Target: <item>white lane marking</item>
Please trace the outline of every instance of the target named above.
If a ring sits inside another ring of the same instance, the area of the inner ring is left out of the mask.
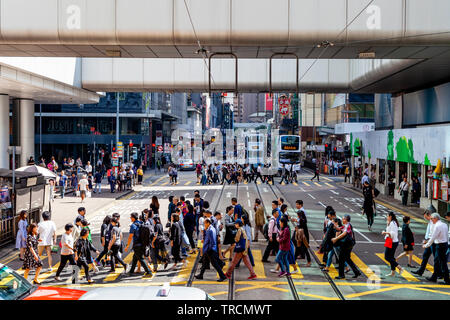
[[[268,192],[268,189],[267,188],[263,188],[264,193],[265,192]]]
[[[251,207],[251,203],[249,198],[248,201],[248,206]]]
[[[232,193],[231,192],[227,192],[226,195],[227,198],[230,198]]]
[[[249,192],[247,192],[247,197],[250,198]]]
[[[183,196],[185,196],[185,198],[190,194],[188,193],[187,193]]]
[[[302,187],[299,188],[303,191],[301,192],[306,192],[306,190]]]
[[[346,205],[344,205],[345,208],[350,208]]]
[[[371,240],[367,237],[361,232],[357,229],[353,227],[353,230],[365,238],[365,239],[371,243],[374,241]],[[337,218],[342,219],[342,218],[337,215],[336,216]]]
[[[339,193],[338,193],[333,190],[328,190],[331,192],[337,195],[339,195]]]
[[[343,205],[342,201],[341,203],[340,201],[339,204]]]
[[[207,193],[209,192],[205,192],[203,196],[203,198],[205,198]]]
[[[350,209],[349,207],[350,211],[354,212],[354,211],[351,207]]]
[[[326,207],[323,203],[319,201],[318,203],[321,204],[325,209]]]
[[[311,198],[316,199],[315,197],[308,193],[308,194]]]

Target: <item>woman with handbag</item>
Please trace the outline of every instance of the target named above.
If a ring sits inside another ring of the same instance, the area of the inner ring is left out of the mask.
[[[154,217],[153,219],[155,223],[155,236],[153,239],[152,244],[151,244],[155,251],[155,255],[158,261],[164,262],[164,269],[166,269],[169,262],[167,251],[165,245],[165,240],[164,236],[163,227],[159,218],[160,217]]]
[[[237,219],[235,222],[235,227],[237,230],[235,238],[234,255],[233,259],[225,275],[229,280],[233,271],[238,262],[242,259],[244,263],[248,269],[250,273],[248,280],[251,280],[257,278],[257,276],[253,269],[248,255],[249,243],[246,233],[242,227],[243,223],[241,219]]]
[[[288,255],[290,251],[290,234],[289,229],[287,225],[287,219],[284,217],[280,219],[280,230],[278,233],[277,240],[279,244],[279,250],[276,257],[275,261],[280,265],[281,271],[278,276],[281,277],[286,275],[289,276],[291,275],[289,267]]]
[[[396,217],[393,212],[389,212],[387,219],[387,226],[386,231],[382,231],[382,233],[385,237],[385,260],[389,262],[391,267],[391,273],[386,276],[395,276],[395,269],[398,268],[400,273],[404,270],[398,265],[394,256],[396,249],[398,245],[398,229],[399,225]]]
[[[24,254],[27,247],[27,229],[28,225],[27,218],[27,212],[26,210],[22,210],[19,215],[18,230],[16,237],[16,249],[20,250],[19,258],[22,262],[24,259]]]
[[[180,255],[181,246],[182,240],[181,233],[181,229],[179,223],[180,217],[179,219],[179,214],[176,213],[172,214],[172,223],[170,229],[170,238],[171,252],[174,260],[174,264],[171,269],[175,269],[177,266],[178,262],[184,262]]]

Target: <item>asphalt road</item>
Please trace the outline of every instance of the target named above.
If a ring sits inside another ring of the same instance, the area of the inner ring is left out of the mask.
[[[140,212],[150,204],[151,198],[154,194],[160,199],[161,209],[160,215],[165,226],[167,218],[168,195],[184,196],[188,199],[192,199],[194,190],[199,189],[202,197],[211,203],[211,207],[223,212],[231,202],[231,197],[237,196],[240,204],[249,212],[253,223],[253,203],[255,198],[261,197],[269,213],[271,209],[270,202],[281,195],[289,206],[294,205],[297,199],[302,199],[307,213],[308,225],[311,236],[311,249],[321,261],[321,256],[316,252],[322,233],[325,206],[332,205],[340,218],[347,213],[351,215],[357,241],[352,257],[363,274],[356,279],[352,279],[352,272],[348,273],[346,280],[334,280],[337,274],[336,268],[333,263],[329,275],[336,287],[335,291],[313,258],[311,267],[306,267],[306,260],[297,260],[299,272],[292,275],[291,287],[287,278],[280,278],[270,271],[276,266],[273,255],[269,259],[271,263],[262,263],[261,258],[267,242],[260,233],[258,242],[253,242],[251,247],[255,260],[255,271],[258,277],[254,280],[247,280],[249,272],[243,263],[234,272],[234,280],[230,288],[228,281],[217,283],[217,272],[212,268],[206,271],[203,280],[194,279],[189,285],[203,289],[216,299],[227,299],[232,289],[234,299],[293,299],[297,296],[300,300],[313,299],[339,299],[337,291],[346,299],[382,299],[386,300],[399,299],[449,299],[450,287],[441,281],[436,284],[426,281],[424,276],[429,276],[434,264],[431,258],[423,278],[412,274],[410,268],[406,267],[407,261],[406,257],[399,261],[406,271],[393,277],[386,277],[390,270],[389,266],[384,260],[384,239],[380,232],[386,228],[386,215],[390,209],[377,203],[377,214],[372,231],[368,231],[365,217],[361,215],[362,198],[360,194],[343,186],[341,177],[321,176],[320,182],[310,180],[312,176],[309,172],[304,172],[299,176],[298,183],[286,185],[280,185],[277,178],[273,187],[265,184],[251,184],[226,185],[223,190],[221,185],[197,186],[194,172],[180,172],[177,186],[171,186],[166,175],[144,185],[141,190],[126,197],[113,206],[98,210],[90,219],[94,245],[100,250],[99,229],[104,216],[116,212],[121,213],[121,223],[126,240],[130,223],[129,216],[130,212]],[[173,270],[170,263],[166,271],[161,264],[153,278],[143,278],[143,273],[132,277],[122,273],[123,269],[118,267],[116,273],[110,273],[109,268],[103,269],[97,274],[91,274],[96,283],[90,285],[83,279],[76,285],[67,282],[68,272],[62,274],[63,282],[55,282],[54,277],[59,261],[59,254],[53,254],[53,272],[42,273],[39,278],[44,286],[64,286],[86,290],[107,286],[137,286],[160,285],[168,281],[173,285],[186,286],[192,274],[194,265],[199,272],[200,266],[196,263],[196,254],[189,256],[184,266]],[[418,217],[414,217],[410,225],[415,237],[415,243],[421,243],[427,226]],[[1,260],[22,274],[21,263],[18,259],[10,260],[7,256]],[[416,245],[414,253],[414,265],[420,265],[423,249]],[[401,226],[404,212],[395,211]],[[131,262],[132,254],[124,253],[125,262]],[[290,206],[288,213],[295,216],[295,211]],[[44,267],[47,267],[47,260],[44,255]],[[397,256],[403,250],[399,248],[396,253]],[[228,268],[228,260],[224,269]]]

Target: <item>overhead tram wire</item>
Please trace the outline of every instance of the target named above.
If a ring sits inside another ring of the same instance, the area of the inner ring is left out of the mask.
[[[207,62],[206,59],[207,58],[206,49],[202,46],[195,29],[188,5],[186,1],[187,0],[184,0],[184,4],[188,15],[191,26],[199,48],[197,51],[197,53],[201,53],[203,61],[208,71],[210,77],[214,85],[215,82],[212,74],[210,71],[210,67]]]

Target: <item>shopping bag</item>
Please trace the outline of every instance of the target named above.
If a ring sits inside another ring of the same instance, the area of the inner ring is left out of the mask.
[[[76,196],[79,197],[80,197],[80,192],[78,189],[76,192]]]
[[[388,248],[392,248],[392,243],[393,245],[392,239],[389,237],[385,239],[385,243],[384,246]]]
[[[86,194],[87,197],[90,198],[91,198],[92,195],[90,191],[87,191]]]

